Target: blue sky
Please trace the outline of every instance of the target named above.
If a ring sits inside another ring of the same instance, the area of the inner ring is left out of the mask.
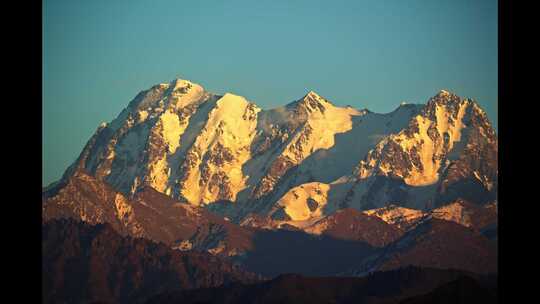
[[[60,177],[63,172],[77,157],[85,144],[101,122],[112,120],[139,91],[178,77],[194,81],[214,93],[231,92],[243,96],[264,108],[270,108],[290,102],[313,90],[338,105],[350,105],[378,112],[390,112],[402,101],[422,103],[442,89],[447,89],[461,96],[475,98],[486,111],[493,124],[497,127],[497,1],[429,1],[313,1],[136,1],[107,1],[45,0],[43,4],[43,163],[42,184],[46,185]]]

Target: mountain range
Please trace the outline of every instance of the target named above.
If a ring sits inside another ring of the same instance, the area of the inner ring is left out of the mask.
[[[451,269],[485,275],[497,273],[497,228],[498,140],[486,114],[476,101],[442,90],[423,104],[400,104],[393,112],[381,114],[349,106],[341,107],[312,91],[301,98],[278,108],[265,110],[243,97],[228,93],[221,96],[206,91],[202,86],[186,80],[177,79],[140,92],[114,120],[100,125],[79,156],[58,181],[44,188],[42,194],[43,227],[48,240],[55,237],[49,234],[67,233],[82,224],[100,228],[104,224],[122,240],[141,239],[150,244],[161,243],[168,256],[188,257],[197,254],[211,262],[199,274],[209,270],[211,279],[200,279],[196,276],[170,282],[180,288],[217,288],[229,279],[240,284],[274,278],[287,272],[309,276],[360,276],[412,266],[430,269]],[[46,289],[65,289],[66,285],[59,282],[67,270],[58,268],[57,246],[72,246],[65,242],[44,248],[45,253],[52,255],[45,264],[55,270]],[[103,287],[107,295],[121,302],[132,301],[131,294]],[[120,241],[127,249],[110,249],[115,270],[122,259],[114,250],[130,251],[134,241]],[[83,226],[86,240],[103,229]],[[78,245],[77,254],[84,256],[82,250],[96,250],[95,246]],[[166,265],[168,273],[179,273],[178,266]],[[207,261],[189,266],[198,270]],[[156,293],[168,291],[164,288],[151,291]],[[143,270],[138,276],[147,276]]]

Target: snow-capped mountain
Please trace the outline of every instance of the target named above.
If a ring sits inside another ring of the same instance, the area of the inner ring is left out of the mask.
[[[291,272],[307,275],[362,275],[371,271],[392,269],[410,265],[426,267],[466,269],[475,272],[496,272],[497,224],[497,137],[485,114],[475,101],[459,97],[442,90],[424,104],[401,104],[392,112],[383,114],[336,105],[312,91],[301,98],[277,108],[264,110],[243,97],[228,93],[221,96],[206,91],[199,85],[185,80],[177,79],[169,83],[160,84],[138,94],[114,120],[100,125],[77,159],[57,182],[44,189],[42,197],[43,225],[59,219],[70,218],[92,225],[107,224],[123,238],[141,238],[161,243],[174,251],[201,252],[239,265],[248,271],[269,277]]]
[[[344,171],[343,176],[329,183],[324,183],[318,180],[291,188],[273,204],[272,216],[283,219],[303,221],[332,213],[337,210],[349,207],[359,210],[367,210],[393,205],[427,211],[461,198],[476,204],[484,204],[497,199],[497,137],[486,116],[475,101],[461,98],[446,91],[442,91],[430,99],[424,107],[410,107],[409,117],[403,128],[389,132],[378,140],[363,156],[348,176]],[[404,111],[404,106],[386,116]],[[355,139],[361,141],[363,137],[359,136]]]
[[[207,92],[199,85],[186,80],[177,79],[171,82],[159,84],[139,93],[112,122],[101,124],[76,161],[66,172],[61,180],[46,189],[44,197],[51,197],[66,185],[70,177],[80,172],[105,183],[129,199],[146,186],[181,202],[194,206],[201,206],[238,222],[255,216],[275,220],[293,222],[293,226],[304,227],[343,208],[353,208],[361,211],[392,205],[426,211],[462,198],[472,203],[483,204],[497,199],[497,137],[485,114],[475,101],[462,98],[442,90],[424,105],[402,104],[390,113],[380,114],[348,107],[339,107],[312,91],[300,99],[278,108],[263,110],[243,97],[228,93],[222,96]]]

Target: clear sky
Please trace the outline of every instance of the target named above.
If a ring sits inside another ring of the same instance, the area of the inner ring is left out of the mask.
[[[497,127],[497,1],[466,0],[326,1],[307,0],[239,1],[161,1],[43,0],[43,186],[57,179],[76,158],[101,121],[111,121],[138,92],[158,83],[180,78],[191,80],[218,94],[229,92],[241,95],[267,109],[290,102],[313,90],[337,105],[350,105],[382,113],[392,111],[401,101],[424,103],[441,89],[447,89],[461,96],[475,98],[486,111],[493,124]]]

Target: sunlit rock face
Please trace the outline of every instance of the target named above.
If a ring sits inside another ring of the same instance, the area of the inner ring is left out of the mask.
[[[76,161],[66,172],[62,180],[47,190],[52,195],[76,172],[82,170],[97,180],[105,182],[128,199],[147,186],[180,202],[196,206],[204,206],[237,222],[250,218],[260,220],[247,222],[286,223],[296,227],[307,227],[323,217],[345,208],[364,210],[386,207],[390,205],[427,211],[462,198],[474,204],[483,204],[497,200],[497,137],[486,116],[475,101],[461,98],[447,91],[441,91],[425,104],[402,104],[390,113],[382,114],[336,105],[312,91],[296,101],[274,109],[264,110],[243,97],[228,93],[222,96],[210,93],[199,85],[186,80],[177,79],[168,83],[159,84],[138,94],[113,122],[101,124]],[[116,208],[128,217],[130,212],[119,199]]]
[[[130,104],[113,122],[101,126],[85,148],[76,164],[96,177],[105,181],[119,191],[129,196],[146,185],[172,197],[196,205],[222,200],[234,201],[239,190],[245,188],[245,178],[241,167],[250,157],[250,146],[257,124],[257,114],[260,109],[240,96],[229,94],[219,96],[205,92],[201,86],[184,80],[176,80],[170,83],[161,84],[139,94]]]
[[[463,99],[446,91],[442,91],[430,99],[419,115],[415,116],[410,122],[408,127],[396,134],[389,136],[377,145],[360,164],[357,174],[362,179],[375,174],[402,178],[407,185],[416,186],[422,186],[434,184],[440,179],[440,173],[448,166],[450,161],[455,160],[467,146],[467,142],[476,138],[471,138],[468,133],[475,127],[474,123],[482,113],[474,101]],[[492,135],[488,125],[483,135]],[[492,138],[486,136],[485,140],[489,142]]]
[[[401,207],[394,205],[390,205],[381,208],[371,209],[364,211],[365,214],[377,217],[389,224],[393,225],[399,228],[404,230],[408,230],[419,222],[429,214],[420,210],[413,209]]]

